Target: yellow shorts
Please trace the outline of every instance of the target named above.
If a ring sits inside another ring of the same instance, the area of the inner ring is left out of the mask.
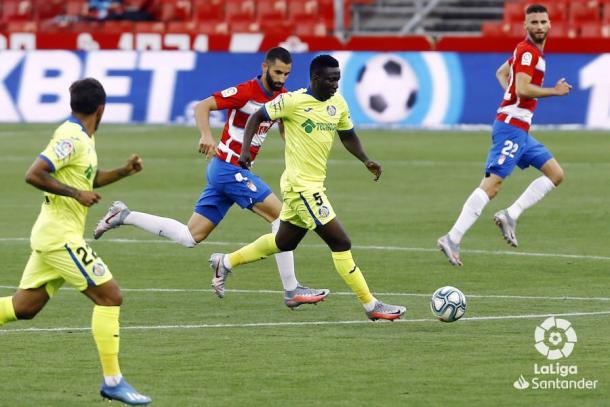
[[[283,192],[283,204],[279,219],[305,229],[313,230],[328,223],[336,217],[336,215],[322,187],[318,190],[311,190],[299,192],[289,191]]]
[[[66,244],[63,249],[46,252],[32,251],[30,257],[23,273],[19,288],[24,289],[37,288],[46,285],[47,294],[52,297],[65,281],[80,291],[92,286],[98,286],[112,279],[112,275],[109,269],[100,257],[83,240],[78,244]]]

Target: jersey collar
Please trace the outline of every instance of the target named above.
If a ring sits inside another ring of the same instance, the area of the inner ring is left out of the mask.
[[[261,79],[261,75],[260,75],[256,77],[256,81],[259,85],[262,90],[265,94],[265,95],[269,97],[273,97],[274,93],[273,92],[269,92],[265,87]]]
[[[529,36],[529,34],[526,38],[526,42],[527,42],[533,46],[538,49],[542,56],[544,57],[544,53],[543,49],[540,48],[537,44],[533,42]]]
[[[307,94],[311,96],[317,100],[319,101],[323,101],[322,100],[318,98],[318,97],[314,95],[311,89],[311,87],[307,87],[305,94]]]
[[[87,130],[80,120],[74,116],[72,115],[68,117],[67,121],[73,123],[77,124],[80,126],[81,126],[83,132],[87,133],[88,135]]]

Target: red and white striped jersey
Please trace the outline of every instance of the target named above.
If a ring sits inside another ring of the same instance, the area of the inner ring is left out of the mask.
[[[533,114],[537,104],[537,98],[521,98],[516,95],[516,77],[517,73],[522,72],[532,77],[531,84],[538,86],[542,86],[544,77],[546,64],[541,50],[528,40],[524,40],[518,44],[508,62],[510,66],[510,73],[509,84],[504,94],[503,100],[497,112],[496,119],[510,124],[528,131],[532,120]]]
[[[217,150],[217,157],[238,167],[238,159],[241,153],[244,132],[246,123],[251,114],[255,113],[263,104],[273,99],[280,93],[286,92],[285,87],[279,91],[271,93],[265,89],[260,77],[258,77],[235,86],[213,94],[218,110],[228,109],[227,118]],[[252,141],[250,150],[253,162],[267,134],[275,121],[266,121],[261,124]]]

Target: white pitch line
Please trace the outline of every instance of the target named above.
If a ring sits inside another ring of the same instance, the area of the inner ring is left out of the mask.
[[[610,261],[610,256],[587,255],[552,253],[528,252],[497,250],[487,250],[465,249],[462,253],[474,254],[497,255],[506,255],[530,257],[539,257],[560,258]],[[425,248],[398,246],[368,245],[353,245],[352,247],[357,250],[401,251],[414,252],[438,252],[437,248]],[[177,245],[173,242],[168,240],[136,239],[130,239],[112,238],[99,241],[95,241],[91,239],[85,239],[88,241],[97,242],[136,244],[168,244]],[[249,242],[206,241],[201,245],[238,247],[251,243]],[[29,238],[17,237],[0,237],[0,242],[29,242]],[[321,244],[303,244],[298,247],[303,247],[321,249],[327,249],[328,246]]]
[[[178,329],[182,330],[193,329],[243,328],[287,327],[331,325],[345,325],[370,324],[373,322],[366,320],[349,320],[347,321],[319,321],[285,322],[249,323],[241,324],[196,324],[174,325],[140,326],[120,326],[124,330],[169,330]],[[558,317],[570,317],[587,316],[610,315],[610,311],[583,312],[560,313],[550,314],[534,314],[495,316],[463,317],[460,321],[479,321],[512,320],[542,318],[553,316]],[[90,331],[90,327],[59,327],[55,328],[38,328],[6,329],[0,330],[0,334],[17,333],[62,332],[85,331]],[[422,323],[439,322],[435,319],[431,318],[424,318],[420,319],[408,319],[394,321],[397,323]],[[387,322],[380,322],[381,325],[392,326]]]
[[[467,298],[501,299],[538,300],[561,301],[567,300],[574,301],[610,301],[610,297],[590,297],[568,296],[536,296],[518,295],[502,294],[498,295],[490,294],[468,294]],[[177,288],[121,288],[121,291],[128,292],[144,292],[167,293],[196,293],[203,292],[212,293],[213,289]],[[226,289],[225,291],[229,293],[258,294],[265,294],[282,295],[285,291],[275,290],[260,290],[238,289]],[[430,297],[430,294],[422,293],[388,292],[373,292],[378,296],[397,296],[420,297]],[[353,296],[353,292],[331,292],[331,296]],[[16,290],[17,286],[12,286],[0,285],[0,289],[11,289]],[[66,291],[74,291],[73,288],[63,287],[59,290]]]

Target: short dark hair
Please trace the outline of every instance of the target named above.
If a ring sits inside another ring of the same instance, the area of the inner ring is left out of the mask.
[[[69,89],[70,93],[70,104],[71,108],[74,113],[91,114],[95,112],[100,105],[105,105],[106,101],[106,94],[104,89],[100,82],[93,78],[86,78],[73,82]]]
[[[546,7],[542,5],[538,4],[531,4],[526,8],[525,13],[526,15],[534,13],[548,13],[548,11]]]
[[[265,62],[270,63],[275,62],[277,59],[286,64],[292,64],[292,59],[291,55],[289,51],[282,47],[276,47],[271,49],[266,53],[265,58]]]
[[[339,62],[335,58],[330,55],[326,54],[322,54],[317,56],[311,61],[310,66],[310,79],[314,74],[318,74],[322,70],[326,68],[339,68]]]

